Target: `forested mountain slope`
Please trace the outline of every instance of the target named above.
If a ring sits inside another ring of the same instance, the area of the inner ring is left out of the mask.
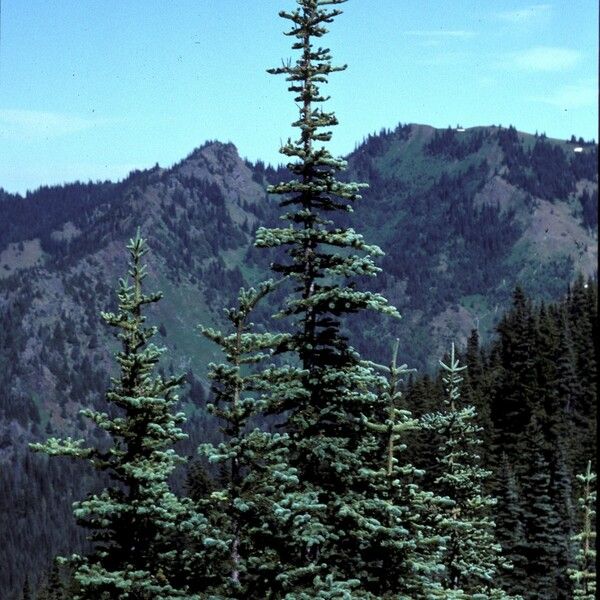
[[[255,226],[278,221],[274,200],[267,197],[264,185],[287,178],[286,171],[242,160],[233,145],[210,141],[172,168],[134,172],[121,183],[74,184],[37,190],[24,198],[0,192],[0,421],[1,535],[9,540],[0,559],[8,568],[0,585],[0,594],[22,584],[19,573],[39,571],[55,553],[70,550],[83,539],[73,528],[56,534],[68,519],[68,497],[88,483],[69,467],[49,469],[41,458],[32,459],[24,449],[26,442],[56,431],[72,432],[73,422],[85,432],[85,423],[76,417],[80,406],[102,406],[102,393],[108,379],[111,343],[97,315],[113,305],[112,289],[125,264],[124,244],[139,225],[153,252],[149,255],[151,284],[167,294],[154,316],[169,353],[163,369],[188,372],[190,386],[184,400],[190,407],[205,395],[206,365],[215,353],[194,329],[198,323],[217,323],[242,283],[254,284],[265,276],[269,258],[251,248]],[[382,360],[393,337],[401,338],[402,360],[425,371],[451,339],[462,345],[475,327],[485,341],[509,304],[516,283],[537,300],[561,298],[578,272],[594,276],[597,257],[597,145],[574,140],[565,142],[496,127],[438,130],[426,126],[405,125],[367,137],[349,157],[348,178],[371,184],[348,222],[385,251],[382,274],[369,284],[396,305],[404,317],[393,331],[382,331],[378,321],[356,321],[352,337],[367,356]],[[204,415],[196,410],[187,427],[195,433],[188,446],[190,454],[199,436],[215,436]]]
[[[565,285],[578,271],[593,275],[597,260],[597,147],[587,145],[582,153],[573,151],[577,146],[519,133],[514,129],[485,128],[436,130],[423,126],[407,126],[369,138],[350,157],[352,176],[372,183],[359,217],[368,238],[376,240],[387,253],[382,263],[384,273],[376,280],[406,318],[397,332],[409,350],[408,360],[415,360],[420,367],[449,344],[450,338],[464,343],[471,328],[478,327],[484,340],[506,306],[516,282],[535,298],[556,298],[564,293]]]
[[[502,574],[502,589],[527,599],[548,598],[569,600],[575,596],[569,572],[575,568],[577,547],[572,536],[582,528],[581,505],[574,500],[582,492],[576,474],[585,472],[588,459],[595,465],[597,421],[598,323],[596,283],[578,278],[564,298],[556,303],[535,303],[518,288],[514,292],[511,309],[503,315],[492,343],[482,348],[475,330],[471,335],[461,357],[468,367],[464,375],[463,395],[466,401],[476,407],[483,435],[482,456],[493,474],[490,486],[498,501],[493,511],[498,539],[514,568]],[[417,376],[408,384],[407,406],[414,414],[421,415],[437,410],[443,399],[443,381],[438,377]],[[426,433],[420,432],[407,442],[407,452],[413,462],[425,470],[430,487],[443,469],[432,457],[430,449],[435,440]]]

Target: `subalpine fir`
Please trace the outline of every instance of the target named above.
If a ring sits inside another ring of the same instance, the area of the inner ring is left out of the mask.
[[[287,498],[297,485],[296,471],[287,464],[288,434],[267,432],[251,425],[253,419],[270,411],[275,404],[296,400],[306,394],[301,381],[302,372],[298,368],[274,365],[268,362],[274,350],[287,342],[289,335],[256,331],[250,318],[255,307],[276,285],[270,280],[253,289],[240,289],[237,306],[225,310],[231,328],[225,332],[202,326],[202,334],[220,346],[226,362],[209,365],[209,377],[212,381],[213,399],[207,406],[209,412],[220,420],[224,441],[218,445],[203,444],[198,451],[220,469],[220,486],[198,503],[209,516],[221,540],[227,547],[227,553],[220,565],[220,580],[205,590],[219,598],[257,598],[278,597],[282,592],[278,577],[286,562],[286,539],[277,534],[286,528],[279,520],[280,516],[284,519],[288,511],[277,503],[278,498]]]
[[[484,486],[491,473],[480,466],[481,427],[476,423],[476,412],[473,406],[461,404],[460,385],[463,379],[460,373],[468,367],[459,365],[453,343],[447,363],[440,361],[446,393],[444,410],[423,416],[423,428],[434,431],[439,441],[438,458],[440,465],[440,474],[434,481],[434,492],[447,500],[441,507],[436,527],[438,534],[446,539],[441,560],[445,568],[441,581],[442,590],[437,597],[446,599],[463,600],[507,599],[511,597],[499,587],[500,570],[509,566],[501,556],[501,548],[495,537],[495,524],[490,515],[497,501],[486,493]]]
[[[399,341],[396,340],[389,366],[368,363],[381,373],[376,382],[378,401],[375,412],[379,420],[364,418],[368,433],[364,438],[361,452],[365,465],[361,472],[367,476],[368,488],[364,501],[355,508],[367,520],[370,529],[369,550],[363,554],[364,568],[376,597],[417,600],[429,598],[441,589],[439,581],[443,566],[440,559],[443,539],[434,532],[432,517],[438,510],[441,499],[421,489],[420,480],[423,474],[403,457],[408,433],[419,428],[419,421],[402,405],[403,395],[401,388],[404,376],[411,371],[406,364],[399,366],[397,361]]]
[[[537,404],[538,394],[535,359],[535,344],[537,337],[535,315],[531,300],[526,297],[522,289],[517,287],[513,294],[513,308],[501,321],[497,327],[500,344],[499,363],[496,367],[498,374],[497,392],[492,399],[492,418],[495,425],[495,447],[497,455],[506,452],[510,461],[514,464],[518,464],[518,459],[523,453],[522,438],[534,408]]]
[[[559,517],[551,495],[550,465],[546,457],[548,450],[539,422],[534,414],[526,429],[526,449],[528,460],[527,465],[520,479],[522,492],[523,520],[526,538],[524,553],[527,563],[528,584],[523,596],[528,600],[555,600],[558,577],[558,556],[561,551],[561,535]]]
[[[503,554],[510,562],[511,569],[502,569],[499,579],[503,589],[515,594],[523,594],[527,587],[527,561],[524,555],[526,542],[523,521],[523,510],[517,480],[507,456],[504,452],[501,457],[494,488],[495,488],[498,502],[494,510],[497,538],[502,548]]]
[[[163,377],[154,373],[163,350],[150,342],[156,331],[155,327],[146,325],[145,307],[161,299],[161,293],[147,294],[142,287],[148,271],[142,261],[149,248],[138,233],[128,246],[130,259],[127,277],[119,280],[117,313],[102,313],[103,320],[115,330],[122,349],[115,354],[120,372],[105,395],[112,414],[86,408],[81,412],[107,435],[107,447],[87,446],[85,440],[51,438],[43,444],[33,444],[32,449],[51,455],[68,456],[89,462],[93,468],[109,476],[111,485],[75,504],[74,514],[80,524],[90,529],[94,550],[87,556],[73,555],[68,559],[77,588],[72,600],[105,600],[137,598],[147,600],[193,599],[184,584],[185,545],[182,541],[184,524],[200,533],[204,523],[201,515],[190,516],[190,509],[170,491],[167,481],[176,466],[183,461],[171,447],[185,436],[179,425],[185,420],[184,414],[173,412],[178,399],[176,392],[182,377]]]
[[[596,474],[592,471],[591,462],[588,462],[586,472],[577,476],[582,488],[581,494],[578,500],[580,512],[580,530],[572,539],[577,546],[576,563],[576,568],[570,571],[570,576],[574,586],[573,598],[577,600],[594,600],[596,596],[596,532],[595,527],[596,505]]]
[[[363,365],[341,330],[343,319],[365,309],[399,316],[380,294],[358,289],[357,280],[378,273],[372,257],[383,254],[377,246],[369,245],[353,229],[336,226],[335,213],[348,213],[359,198],[359,184],[341,182],[336,175],[347,166],[319,143],[329,141],[337,117],[321,108],[327,97],[320,91],[330,74],[345,69],[332,64],[329,50],[317,44],[327,32],[326,25],[341,13],[338,7],[344,0],[298,0],[296,10],[279,14],[292,24],[287,34],[295,39],[292,48],[300,53],[297,60],[269,72],[286,75],[299,110],[299,119],[292,124],[300,131],[298,139],[288,141],[280,150],[290,160],[288,167],[294,177],[291,181],[271,186],[268,192],[281,196],[288,227],[257,230],[256,246],[266,248],[284,248],[286,257],[273,264],[273,271],[290,277],[293,286],[278,315],[292,319],[292,330],[287,349],[295,353],[305,374],[303,384],[308,393],[304,398],[291,398],[277,407],[276,413],[286,415],[286,430],[289,435],[289,465],[298,472],[299,488],[288,500],[289,562],[295,566],[283,570],[279,577],[290,598],[349,597],[343,595],[361,593],[362,553],[369,548],[370,529],[354,508],[363,500],[365,485],[358,450],[366,428],[359,415],[370,416],[374,395],[369,391],[373,370]]]

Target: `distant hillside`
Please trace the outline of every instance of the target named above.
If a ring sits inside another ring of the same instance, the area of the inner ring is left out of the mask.
[[[24,198],[0,191],[0,462],[0,481],[12,500],[35,493],[36,472],[43,467],[24,457],[24,442],[59,431],[81,434],[87,425],[76,414],[81,405],[102,405],[102,392],[108,377],[110,341],[100,323],[99,312],[114,306],[112,290],[125,265],[125,243],[139,225],[150,243],[150,283],[167,294],[154,316],[169,355],[163,369],[188,372],[192,399],[203,397],[207,362],[215,357],[214,350],[194,331],[198,323],[216,323],[241,284],[252,284],[267,276],[270,256],[251,247],[256,225],[278,222],[279,208],[265,193],[266,184],[288,177],[286,170],[242,161],[233,145],[210,141],[172,168],[133,172],[121,183],[74,184],[37,190]],[[405,317],[390,330],[387,321],[354,321],[349,332],[358,347],[372,358],[387,356],[390,338],[401,337],[402,360],[425,371],[452,339],[463,345],[470,331],[477,327],[485,341],[510,302],[512,290],[518,282],[536,299],[557,299],[579,272],[594,276],[597,262],[597,146],[580,140],[560,141],[495,127],[439,130],[423,125],[405,125],[367,137],[348,158],[348,178],[371,184],[353,213],[347,216],[348,222],[386,252],[380,276],[369,287],[383,292]],[[51,498],[43,509],[31,499],[17,516],[5,510],[0,522],[24,548],[18,557],[0,557],[10,567],[0,591],[16,586],[23,569],[36,570],[58,550],[57,524],[43,516],[63,511],[64,498]],[[69,496],[81,483],[66,469],[53,474],[63,495]],[[205,435],[204,415],[195,411],[189,427]],[[80,533],[62,533],[66,548],[82,542]],[[32,531],[31,522],[45,523]]]
[[[351,177],[368,181],[372,185],[356,215],[357,226],[387,252],[382,264],[384,274],[379,280],[385,293],[406,317],[398,332],[410,357],[422,366],[453,339],[464,343],[471,328],[478,328],[486,340],[517,282],[533,297],[549,299],[562,295],[577,271],[593,276],[597,262],[597,146],[576,144],[519,133],[514,128],[478,127],[464,131],[407,125],[367,138],[349,158]],[[416,342],[420,354],[414,355]]]

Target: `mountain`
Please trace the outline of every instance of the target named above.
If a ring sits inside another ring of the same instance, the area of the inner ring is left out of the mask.
[[[11,540],[0,559],[8,567],[0,583],[0,597],[22,585],[22,572],[38,572],[54,554],[83,544],[83,535],[68,523],[69,502],[89,486],[88,475],[62,462],[59,469],[24,451],[26,442],[60,432],[85,436],[88,426],[76,415],[82,405],[104,406],[102,396],[111,369],[110,352],[115,346],[100,323],[99,312],[114,307],[114,286],[126,263],[124,245],[139,226],[149,243],[150,286],[165,290],[165,299],[152,315],[168,351],[163,369],[188,372],[189,388],[183,399],[193,434],[183,451],[191,454],[198,437],[219,435],[196,407],[206,394],[206,365],[216,353],[195,330],[197,323],[216,324],[241,285],[251,285],[268,276],[269,254],[251,248],[255,227],[278,222],[279,209],[265,191],[266,185],[289,177],[286,170],[242,160],[233,145],[209,141],[173,167],[132,172],[123,182],[78,183],[36,190],[23,197],[0,191],[0,487],[4,491],[0,513],[0,535]],[[347,222],[386,252],[380,275],[369,287],[385,294],[404,316],[391,332],[389,322],[372,319],[356,320],[348,326],[357,346],[372,358],[386,359],[392,337],[401,338],[402,359],[423,371],[429,369],[451,339],[463,346],[472,328],[477,328],[485,341],[510,303],[512,291],[518,282],[534,298],[551,300],[562,296],[578,272],[594,276],[597,260],[597,145],[579,140],[560,141],[499,127],[441,130],[421,125],[401,125],[365,138],[348,157],[347,178],[370,183]]]
[[[501,313],[506,308],[512,289],[519,282],[532,297],[550,299],[562,295],[577,271],[593,276],[597,262],[597,146],[560,141],[517,132],[514,128],[484,128],[436,130],[430,127],[406,125],[367,138],[350,157],[351,176],[371,183],[371,191],[357,214],[360,231],[380,245],[387,254],[382,263],[384,274],[379,280],[386,294],[406,317],[398,332],[409,355],[421,368],[453,340],[463,344],[471,328],[479,328],[484,340],[488,338]]]

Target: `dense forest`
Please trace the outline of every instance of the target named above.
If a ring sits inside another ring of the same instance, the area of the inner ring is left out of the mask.
[[[597,283],[580,278],[568,289],[564,298],[558,303],[535,303],[519,289],[514,291],[512,308],[500,321],[494,341],[482,348],[476,329],[457,356],[468,367],[463,374],[462,401],[476,409],[475,423],[481,428],[482,465],[491,472],[485,488],[498,500],[491,512],[496,523],[496,537],[513,568],[500,572],[505,591],[528,598],[573,598],[574,583],[568,574],[576,570],[579,545],[576,536],[583,530],[584,516],[578,501],[586,490],[576,475],[586,473],[588,459],[595,465],[598,336]],[[30,546],[62,547],[61,553],[87,548],[84,530],[70,526],[70,503],[79,497],[73,491],[73,482],[80,480],[79,494],[99,484],[83,466],[67,460],[48,460],[22,453],[12,465],[22,479],[13,479],[5,468],[1,473],[3,496],[18,504],[21,516],[14,522],[1,522],[6,542],[8,571],[18,575],[12,586],[23,586],[23,566],[33,574],[39,566],[17,554],[24,537]],[[194,457],[193,447],[214,427],[212,420],[222,424],[223,412],[201,422],[191,418],[183,427],[191,439],[177,446],[181,454],[189,456],[188,463],[173,482],[182,495],[198,501],[223,485],[223,472]],[[404,393],[401,406],[421,422],[444,405],[443,370],[431,376],[406,373],[398,389]],[[402,435],[403,460],[422,471],[422,484],[425,490],[435,490],[440,471],[434,434],[422,427]],[[67,573],[47,564],[45,573],[28,577],[29,589],[39,588],[39,598],[68,598]],[[200,408],[215,402],[220,390],[206,395],[191,373],[187,398]],[[45,521],[46,514],[53,515],[56,524]],[[49,486],[64,493],[52,494]],[[3,509],[4,520],[11,513]],[[55,508],[46,503],[52,498]]]
[[[598,327],[597,304],[597,283],[579,278],[561,302],[535,304],[519,288],[514,291],[512,309],[499,321],[496,339],[487,347],[481,348],[475,329],[460,356],[468,367],[464,374],[463,396],[477,411],[477,423],[482,429],[482,462],[493,472],[488,484],[498,500],[493,512],[497,527],[497,534],[505,555],[513,563],[513,569],[503,573],[504,590],[532,598],[573,598],[573,589],[568,576],[577,552],[573,537],[581,526],[582,515],[576,500],[582,489],[575,475],[586,471],[588,460],[596,461]],[[443,396],[443,381],[438,377],[413,377],[407,384],[406,405],[416,415],[424,415],[440,406]],[[434,483],[439,466],[430,452],[432,438],[425,430],[406,446],[412,462],[425,470],[425,479]]]
[[[325,149],[337,117],[321,108],[321,87],[336,70],[328,50],[317,45],[344,0],[298,0],[296,11],[280,13],[289,22],[298,60],[270,71],[285,76],[299,110],[298,137],[282,146],[287,168],[244,164],[230,146],[209,142],[173,168],[132,173],[126,181],[44,188],[24,198],[0,193],[0,248],[8,247],[0,287],[0,528],[3,540],[0,594],[10,600],[283,598],[287,600],[348,598],[569,600],[595,597],[595,479],[598,334],[596,277],[576,276],[575,257],[589,255],[597,226],[597,145],[573,139],[560,144],[500,127],[428,132],[405,124],[365,139],[345,162]],[[560,213],[575,238],[556,255],[523,258],[536,216],[545,210]],[[508,306],[503,317],[473,328],[467,338],[451,328],[426,330],[422,320],[471,301],[480,310]],[[210,179],[224,171],[236,172],[239,189]],[[179,291],[201,285],[204,291],[195,306]],[[481,200],[507,182],[516,192]],[[397,320],[405,310],[421,313],[421,320]],[[366,196],[356,181],[369,180],[373,191]],[[496,162],[489,159],[491,147],[502,149]],[[110,280],[119,275],[116,300]],[[203,360],[181,360],[190,351]],[[577,143],[585,152],[567,153]]]

